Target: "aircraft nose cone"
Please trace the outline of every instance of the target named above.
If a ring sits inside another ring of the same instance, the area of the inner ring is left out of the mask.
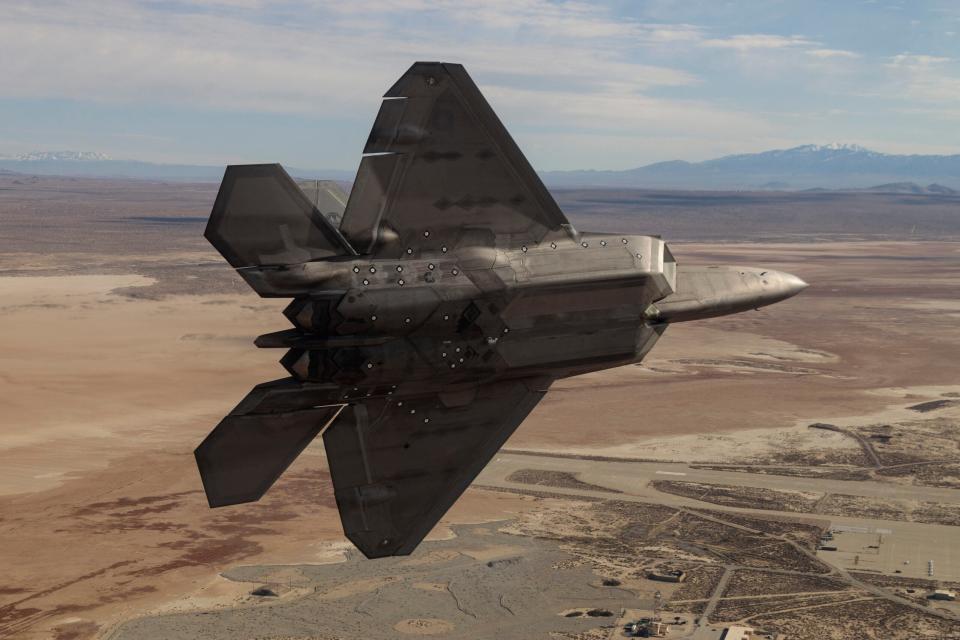
[[[792,274],[781,272],[782,280],[785,287],[791,296],[795,295],[810,286],[804,280]]]
[[[773,295],[777,300],[783,300],[791,297],[801,292],[809,286],[805,281],[795,275],[784,272],[767,273],[767,279],[772,280],[775,284]]]

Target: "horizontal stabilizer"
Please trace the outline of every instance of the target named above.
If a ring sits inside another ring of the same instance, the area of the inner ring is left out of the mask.
[[[234,268],[293,265],[309,261],[356,253],[335,227],[317,208],[279,164],[233,165],[227,167],[204,235]]]
[[[249,413],[244,410],[264,408],[270,403],[276,404],[278,396],[276,390],[269,389],[265,392],[262,385],[250,393],[233,412],[224,418],[194,452],[209,504],[216,507],[259,500],[303,450],[341,409],[342,405],[307,407],[272,413]]]

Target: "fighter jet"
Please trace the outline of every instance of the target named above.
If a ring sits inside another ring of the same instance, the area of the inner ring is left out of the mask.
[[[290,376],[255,386],[194,451],[210,507],[258,501],[317,434],[322,436],[344,533],[367,558],[410,554],[558,379],[640,362],[672,323],[737,313],[788,299],[808,285],[795,276],[766,268],[679,265],[665,242],[656,236],[579,232],[571,225],[462,65],[417,61],[384,95],[346,205],[328,186],[314,182],[306,194],[279,164],[228,166],[204,235],[260,296],[292,299],[284,314],[293,327],[256,338],[256,346],[287,349],[280,361]]]

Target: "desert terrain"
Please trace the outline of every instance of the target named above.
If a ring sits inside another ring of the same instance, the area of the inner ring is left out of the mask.
[[[675,623],[669,637],[717,638],[724,626],[737,621],[786,638],[960,638],[960,606],[928,598],[934,589],[960,587],[960,199],[942,196],[558,191],[557,199],[579,229],[663,234],[679,262],[759,265],[798,274],[812,286],[796,298],[755,312],[670,327],[644,363],[559,381],[419,550],[409,557],[366,562],[343,539],[321,442],[314,441],[260,503],[209,510],[191,451],[254,384],[284,376],[276,351],[253,348],[254,336],[285,328],[284,300],[260,300],[201,237],[217,186],[1,175],[0,190],[0,562],[0,638],[394,638],[411,637],[597,638],[622,637],[623,624],[655,609]],[[650,580],[652,574],[683,570],[680,584]]]

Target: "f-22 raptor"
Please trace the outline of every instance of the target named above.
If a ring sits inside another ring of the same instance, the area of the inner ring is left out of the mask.
[[[769,269],[678,264],[664,240],[654,236],[579,232],[571,225],[462,65],[418,61],[385,93],[345,208],[321,188],[306,192],[277,164],[228,166],[204,235],[260,296],[293,299],[284,312],[294,328],[257,337],[256,346],[288,349],[280,361],[290,376],[255,386],[194,451],[210,507],[258,501],[315,436],[322,435],[344,534],[369,558],[411,553],[558,379],[640,362],[672,323],[737,313],[788,299],[807,286],[798,277]]]

